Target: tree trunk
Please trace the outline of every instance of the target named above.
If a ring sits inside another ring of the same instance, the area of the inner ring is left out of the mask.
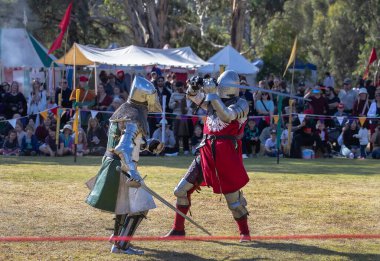
[[[244,30],[245,12],[246,6],[246,0],[233,0],[232,13],[231,34],[231,44],[236,50],[241,51],[242,47],[243,38]]]
[[[142,0],[125,0],[125,9],[129,17],[135,43],[140,46],[144,46],[152,48],[161,48],[163,45],[163,40],[165,33],[165,25],[167,21],[168,9],[168,0],[159,0],[156,5],[155,1],[151,0],[144,1]]]

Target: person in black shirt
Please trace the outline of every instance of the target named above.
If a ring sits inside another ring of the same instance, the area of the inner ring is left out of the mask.
[[[71,108],[72,106],[72,101],[70,101],[71,90],[68,87],[68,83],[66,79],[64,78],[63,77],[60,83],[60,88],[57,88],[55,94],[55,101],[58,105],[58,96],[61,92],[62,89],[62,101],[61,106],[65,108]]]

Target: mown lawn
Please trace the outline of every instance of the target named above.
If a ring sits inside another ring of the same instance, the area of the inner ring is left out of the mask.
[[[372,160],[323,159],[310,161],[282,159],[278,166],[274,159],[262,158],[245,160],[251,181],[244,189],[250,212],[249,220],[252,235],[345,234],[380,234],[380,162]],[[98,211],[86,205],[84,201],[88,193],[85,183],[88,179],[96,174],[101,158],[97,157],[78,158],[78,162],[74,163],[72,158],[12,157],[0,157],[0,236],[93,236],[108,237],[112,232],[106,229],[113,226],[112,215]],[[136,242],[135,246],[145,250],[146,254],[141,257],[110,254],[109,250],[111,245],[107,242],[45,242],[23,243],[0,243],[0,260],[123,260],[127,258],[131,260],[258,260],[262,259],[281,260],[380,260],[380,240],[291,240],[255,241],[244,245],[234,241],[184,241]],[[221,236],[237,236],[237,229],[224,200],[211,192],[209,188],[204,188],[200,194],[195,193],[193,197],[192,217],[214,235]],[[192,158],[188,157],[150,157],[141,159],[140,172],[147,176],[146,183],[167,200],[174,203],[173,189],[184,173]],[[140,225],[137,235],[144,236],[162,236],[170,229],[174,215],[172,211],[156,201],[158,208],[150,212],[147,219]],[[187,235],[203,236],[202,232],[192,225],[187,224]]]

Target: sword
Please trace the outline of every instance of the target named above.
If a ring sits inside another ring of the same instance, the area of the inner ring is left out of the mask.
[[[280,92],[271,90],[269,89],[264,89],[259,87],[242,85],[236,84],[227,84],[229,85],[225,87],[233,87],[241,89],[246,89],[254,91],[258,91],[270,93],[278,95],[295,99],[302,100],[310,101],[310,99],[307,99],[303,97],[300,97],[293,95]]]
[[[141,187],[142,188],[158,200],[165,205],[174,211],[181,216],[194,225],[207,234],[211,236],[211,233],[204,228],[189,217],[180,211],[167,201],[154,191],[148,187],[145,183],[142,183],[138,182]],[[120,166],[119,166],[115,169],[119,172],[125,175],[129,178],[130,178],[130,175],[126,172],[122,170]]]

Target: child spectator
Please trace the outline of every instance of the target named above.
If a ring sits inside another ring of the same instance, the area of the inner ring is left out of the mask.
[[[367,155],[366,152],[366,148],[369,142],[369,134],[368,125],[367,121],[365,122],[364,123],[362,127],[361,125],[358,134],[355,134],[353,135],[354,137],[359,139],[360,147],[360,157],[361,159],[365,159]]]
[[[49,129],[49,134],[45,139],[45,143],[40,146],[39,149],[44,155],[53,157],[57,155],[56,135],[56,128],[55,126],[51,126]]]
[[[38,151],[38,141],[36,137],[33,133],[34,133],[34,131],[33,127],[28,125],[26,128],[26,134],[23,138],[22,140],[20,156],[33,156],[37,155]]]
[[[103,128],[99,125],[97,118],[89,118],[88,122],[87,135],[87,143],[89,151],[89,155],[100,156],[104,155],[104,154],[106,150],[107,137],[106,133]]]
[[[191,143],[192,155],[194,155],[194,156],[198,154],[197,148],[200,144],[203,138],[203,131],[201,126],[200,125],[196,125],[194,128],[193,135],[191,139]]]
[[[332,157],[331,154],[331,147],[328,138],[328,132],[326,128],[324,123],[320,121],[317,121],[316,128],[316,132],[319,137],[319,140],[317,137],[316,142],[316,149],[320,149],[323,154],[323,157],[327,158],[328,157]]]
[[[77,154],[77,156],[83,156],[88,154],[89,152],[88,148],[87,147],[87,140],[86,135],[83,130],[80,130],[78,134]],[[74,152],[74,147],[73,149]],[[72,145],[74,146],[74,144]]]
[[[244,139],[246,147],[246,151],[248,155],[248,157],[250,156],[255,158],[260,151],[260,147],[259,130],[254,119],[249,119],[244,131]],[[255,150],[253,154],[253,151],[253,147],[255,147]],[[243,154],[243,158],[245,158],[244,156]]]
[[[20,147],[17,140],[17,133],[15,130],[11,130],[6,138],[4,143],[3,146],[3,155],[10,156],[18,156],[20,151]]]
[[[287,121],[285,129],[282,130],[281,137],[280,136],[281,144],[281,149],[284,153],[284,155],[289,156],[290,152],[288,146],[289,135],[288,128],[290,123],[288,122]],[[292,132],[290,136],[290,139],[292,139]]]
[[[63,128],[63,132],[59,137],[59,144],[58,155],[60,156],[69,155],[73,154],[73,143],[74,141],[71,135],[72,133],[72,128],[70,124],[66,124]]]
[[[23,137],[24,138],[26,134],[26,132],[24,130],[23,124],[19,121],[17,121],[15,128],[15,130],[17,133],[18,146],[21,147]]]
[[[269,156],[270,157],[277,157],[277,155],[279,152],[277,148],[276,135],[277,134],[276,130],[273,129],[270,134],[270,138],[267,139],[265,143],[265,155]]]

